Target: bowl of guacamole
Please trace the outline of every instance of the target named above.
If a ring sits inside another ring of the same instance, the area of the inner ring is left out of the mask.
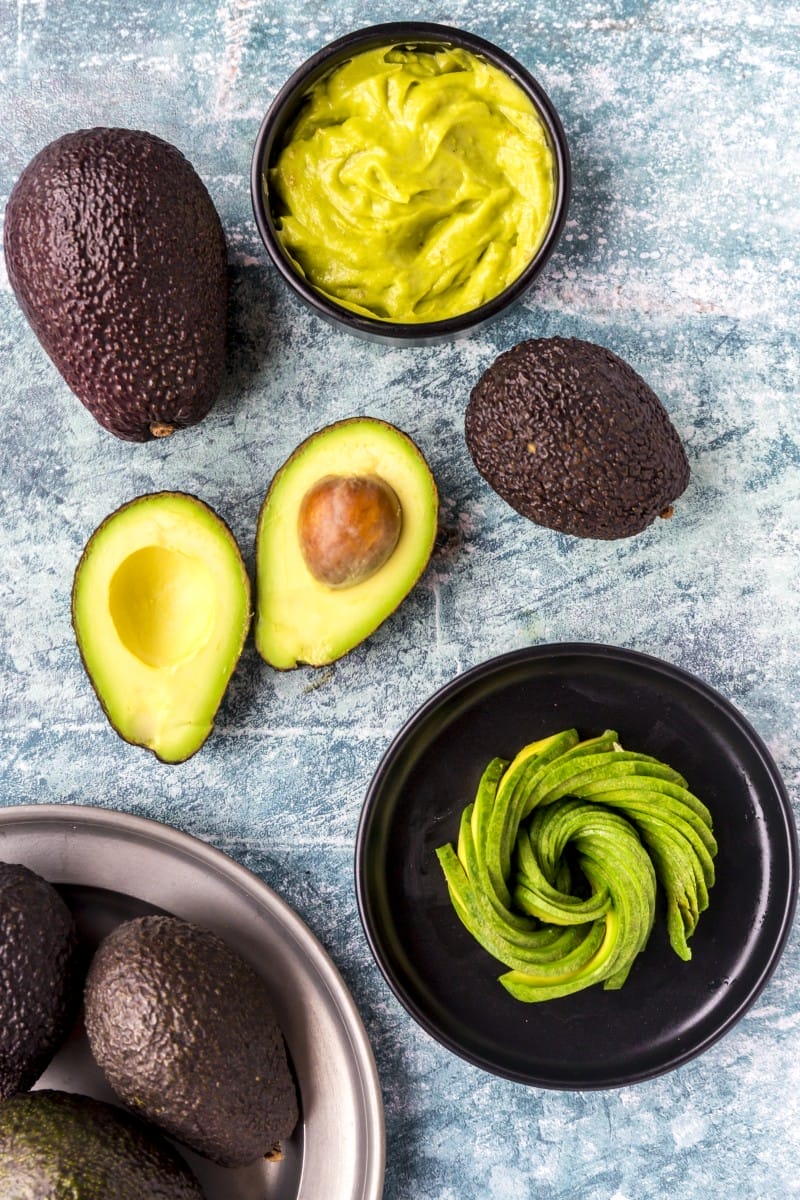
[[[570,157],[564,130],[551,101],[533,76],[506,52],[476,35],[441,24],[394,22],[358,30],[330,43],[301,66],[278,92],[260,127],[252,159],[251,192],[255,219],[270,258],[287,283],[319,315],[356,334],[394,344],[416,345],[466,335],[513,306],[540,275],[562,232],[570,196]]]

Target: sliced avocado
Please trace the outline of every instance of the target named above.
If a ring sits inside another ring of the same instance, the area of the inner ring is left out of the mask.
[[[203,1200],[203,1191],[186,1164],[163,1137],[122,1109],[83,1095],[51,1090],[40,1090],[11,1097],[0,1104],[0,1193],[4,1200],[132,1200]]]
[[[23,865],[0,863],[0,1099],[31,1087],[44,1069],[68,1032],[80,998],[77,934],[72,914],[58,891],[47,881]]]
[[[478,472],[513,509],[538,524],[579,537],[614,540],[641,532],[658,517],[671,516],[673,502],[684,492],[689,480],[689,465],[681,440],[659,398],[630,365],[606,348],[579,339],[553,338],[527,340],[500,355],[483,374],[471,392],[464,425],[467,446]]]
[[[263,658],[277,669],[292,668],[302,663],[320,667],[342,657],[370,635],[395,609],[422,575],[432,551],[437,530],[438,492],[424,456],[408,436],[383,420],[358,416],[325,427],[304,441],[276,474],[260,512],[256,542],[256,646]]]
[[[257,971],[213,932],[176,917],[152,915],[124,922],[102,941],[89,968],[84,995],[86,1027],[92,1053],[114,1091],[125,1104],[182,1143],[222,1166],[244,1166],[270,1154],[292,1133],[298,1120],[297,1097],[281,1031],[275,1017],[269,988]]]
[[[717,847],[709,810],[684,787],[681,775],[651,756],[621,749],[615,730],[581,741],[573,728],[525,746],[512,761],[495,758],[486,766],[473,801],[462,810],[457,842],[436,849],[455,914],[481,946],[510,969],[499,980],[517,1000],[536,1002],[568,995],[598,983],[610,991],[622,987],[639,953],[646,945],[654,923],[657,884],[664,890],[669,940],[679,959],[691,958],[688,941],[709,901]]]
[[[197,423],[207,414],[219,392],[224,370],[228,282],[225,237],[214,204],[194,168],[174,146],[145,131],[96,127],[69,133],[45,146],[26,167],[11,192],[3,222],[5,255],[11,287],[36,336],[74,393],[104,428],[123,440],[145,441]]]
[[[110,723],[125,740],[152,750],[160,760],[176,764],[198,751],[212,729],[214,718],[243,647],[250,623],[250,582],[241,554],[228,525],[200,499],[183,493],[163,492],[140,496],[110,515],[90,538],[75,572],[72,596],[73,623],[83,663]]]

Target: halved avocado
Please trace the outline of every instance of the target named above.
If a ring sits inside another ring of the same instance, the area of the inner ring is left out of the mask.
[[[250,624],[250,581],[238,546],[227,524],[207,505],[195,497],[176,491],[139,496],[108,517],[90,538],[77,567],[72,592],[72,621],[83,663],[110,723],[125,740],[148,749],[164,762],[178,763],[192,756],[208,738],[218,708],[242,650]]]
[[[318,667],[333,662],[362,642],[393,612],[419,579],[430,558],[437,530],[438,494],[434,479],[420,450],[404,432],[376,418],[356,417],[339,421],[316,432],[298,447],[274,477],[260,513],[256,539],[256,647],[266,662],[281,670],[303,663]]]

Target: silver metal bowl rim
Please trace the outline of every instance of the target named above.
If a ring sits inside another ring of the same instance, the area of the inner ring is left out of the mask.
[[[338,1023],[342,1045],[349,1050],[350,1064],[359,1084],[361,1112],[359,1116],[364,1146],[353,1176],[353,1188],[346,1193],[327,1191],[328,1200],[380,1200],[383,1194],[386,1151],[382,1094],[373,1052],[360,1015],[346,984],[319,940],[289,904],[253,872],[201,839],[158,820],[100,806],[47,803],[0,807],[0,858],[4,839],[18,826],[46,838],[47,829],[90,836],[93,829],[100,836],[131,838],[141,845],[148,844],[210,872],[261,911],[270,914],[296,949],[297,962],[311,975],[323,1019]],[[52,883],[81,884],[122,892],[124,879],[116,864],[102,863],[95,854],[97,869],[90,880],[70,867],[69,855],[54,862],[48,874]],[[316,1147],[306,1134],[299,1196],[306,1197],[308,1187],[323,1183],[324,1159],[332,1151],[330,1146]],[[155,894],[135,893],[139,898],[168,909],[171,905]],[[340,1114],[341,1096],[330,1100],[331,1116]],[[165,880],[162,887],[169,889],[172,882]]]

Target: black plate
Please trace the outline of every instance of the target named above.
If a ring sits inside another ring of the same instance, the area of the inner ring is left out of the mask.
[[[357,836],[356,883],[360,914],[371,949],[394,994],[423,1028],[449,1049],[483,1069],[531,1085],[564,1089],[609,1088],[647,1079],[674,1068],[705,1050],[735,1024],[763,989],[780,956],[792,922],[797,889],[798,844],[788,796],[775,765],[759,736],[728,701],[695,677],[660,660],[631,651],[594,644],[565,644],[532,648],[499,657],[466,672],[434,695],[401,730],[379,765],[366,798]],[[613,993],[595,987],[572,996],[532,1005],[513,1000],[496,980],[503,968],[474,942],[454,914],[434,850],[456,837],[461,810],[472,799],[483,767],[495,755],[510,759],[525,743],[574,725],[584,737],[615,728],[624,747],[653,754],[679,770],[712,811],[719,849],[716,886],[692,940],[693,960],[682,964],[668,946],[662,913],[624,988]]]

